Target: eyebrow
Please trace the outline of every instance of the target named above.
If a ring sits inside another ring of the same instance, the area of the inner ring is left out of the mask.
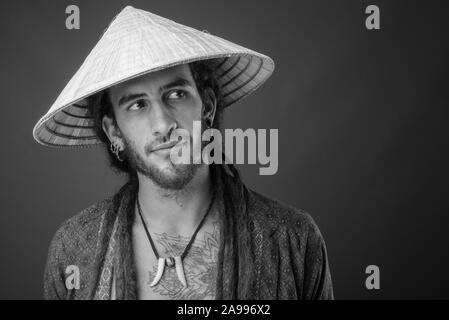
[[[146,96],[148,95],[144,94],[140,93],[141,94],[126,94],[121,97],[118,103],[119,106],[121,106],[126,103],[130,101],[135,100]]]
[[[174,87],[184,87],[188,86],[192,87],[191,82],[188,80],[182,77],[179,76],[169,83],[166,84],[159,88],[159,93],[161,93],[165,91]],[[147,96],[147,94],[143,93],[140,93],[136,94],[124,94],[119,100],[118,105],[120,106],[130,101],[138,99]]]

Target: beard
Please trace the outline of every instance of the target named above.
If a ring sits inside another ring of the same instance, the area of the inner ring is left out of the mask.
[[[194,177],[200,165],[190,164],[174,164],[168,159],[169,164],[168,167],[160,168],[153,164],[148,164],[138,152],[137,149],[133,143],[125,138],[123,138],[125,147],[124,153],[131,169],[140,173],[154,182],[159,187],[166,190],[174,190],[174,191],[183,189]]]
[[[124,144],[124,155],[130,166],[131,170],[138,172],[150,179],[158,186],[162,189],[166,190],[175,191],[182,190],[193,178],[202,164],[193,164],[191,160],[189,164],[175,164],[170,160],[168,160],[168,167],[160,168],[157,165],[146,162],[142,156],[137,150],[136,145],[126,137],[122,136]],[[145,155],[151,154],[151,145],[144,147]],[[162,142],[170,139],[166,138],[154,142],[153,144],[157,145]],[[202,122],[201,134],[205,131],[204,126]],[[190,144],[192,146],[192,139]],[[204,142],[202,142],[202,148],[203,146]]]

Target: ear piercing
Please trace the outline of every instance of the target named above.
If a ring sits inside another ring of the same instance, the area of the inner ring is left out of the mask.
[[[112,142],[111,141],[110,148],[111,152],[115,155],[120,162],[122,162],[125,160],[119,156],[121,155],[119,154],[122,150],[116,143]]]

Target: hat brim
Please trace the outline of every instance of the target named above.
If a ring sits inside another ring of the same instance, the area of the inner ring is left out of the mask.
[[[43,145],[55,147],[91,146],[101,143],[94,130],[94,121],[92,116],[91,109],[88,105],[89,97],[97,93],[113,86],[144,75],[172,67],[198,61],[208,61],[215,71],[222,96],[222,105],[227,107],[244,98],[253,92],[270,77],[274,69],[274,61],[267,56],[234,44],[220,38],[193,29],[196,42],[206,43],[201,37],[207,37],[207,41],[215,40],[214,46],[203,45],[201,48],[204,53],[199,53],[190,46],[183,54],[182,59],[175,57],[171,62],[167,59],[161,63],[130,68],[124,72],[107,77],[98,77],[88,85],[84,84],[90,80],[88,72],[92,72],[97,65],[103,63],[104,58],[99,54],[100,58],[92,57],[105,36],[100,41],[68,84],[46,115],[41,118],[33,129],[33,136],[36,141]],[[120,51],[121,47],[112,49],[102,44],[103,54],[108,50]],[[101,63],[96,62],[101,58]],[[192,33],[188,36],[192,39]]]

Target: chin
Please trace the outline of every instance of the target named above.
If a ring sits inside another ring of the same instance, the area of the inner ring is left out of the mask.
[[[195,175],[198,167],[193,165],[174,165],[169,161],[161,166],[154,166],[156,165],[149,166],[141,173],[152,180],[154,183],[163,189],[172,190],[180,190],[187,186],[187,185],[192,179]]]

